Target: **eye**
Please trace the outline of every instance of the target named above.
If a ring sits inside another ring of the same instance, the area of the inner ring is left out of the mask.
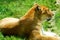
[[[46,11],[42,11],[42,14],[46,14],[47,12]]]

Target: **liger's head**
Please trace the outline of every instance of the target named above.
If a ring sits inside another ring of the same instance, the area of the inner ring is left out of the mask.
[[[49,8],[45,6],[41,6],[37,4],[35,4],[36,8],[35,9],[35,13],[38,19],[43,20],[47,19],[48,21],[52,18],[53,14],[53,13]]]

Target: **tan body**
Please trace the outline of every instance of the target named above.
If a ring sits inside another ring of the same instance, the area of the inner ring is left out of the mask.
[[[2,19],[0,23],[0,26],[1,30],[0,30],[3,34],[8,35],[19,35],[17,36],[25,35],[25,36],[29,35],[29,34],[35,27],[37,23],[30,19],[25,19],[21,20],[13,18],[4,18],[6,19]],[[7,21],[7,19],[8,19],[8,20]]]
[[[37,19],[34,13],[35,13],[35,8],[36,10],[37,5],[35,5],[25,14],[27,15],[25,15],[19,19],[13,18],[5,18],[0,21],[0,28],[1,30],[0,31],[5,35],[12,35],[25,36],[29,36],[33,29],[34,30],[35,29],[39,20]],[[40,30],[40,27],[39,28]]]
[[[47,38],[45,39],[45,36],[42,36],[41,32],[42,26],[41,27],[41,22],[48,18],[51,18],[53,14],[52,13],[47,7],[38,5],[39,4],[36,4],[29,10],[28,11],[24,16],[19,19],[13,18],[5,18],[0,21],[0,30],[3,34],[8,35],[13,35],[24,36],[29,39],[25,39],[27,40],[37,40],[34,38],[40,39],[38,40],[42,39],[41,40],[49,40]],[[52,38],[51,40],[53,40]],[[48,36],[47,35],[47,37],[48,37]],[[50,38],[49,37],[49,39],[50,39]],[[44,39],[43,39],[43,38],[44,38]]]

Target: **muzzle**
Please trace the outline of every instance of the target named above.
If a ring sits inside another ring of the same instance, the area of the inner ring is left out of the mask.
[[[51,19],[52,18],[47,18],[47,21],[50,21]]]

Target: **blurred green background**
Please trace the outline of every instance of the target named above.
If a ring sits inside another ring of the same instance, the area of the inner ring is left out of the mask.
[[[46,31],[49,27],[51,30],[52,31],[58,34],[59,35],[60,35],[59,31],[60,33],[60,26],[59,28],[60,24],[60,20],[59,22],[60,18],[60,5],[56,5],[55,2],[56,4],[56,0],[0,0],[0,19],[2,19],[6,17],[12,17],[19,18],[25,14],[34,4],[34,3],[38,3],[38,4],[47,6],[47,7],[53,11],[56,11],[55,14],[53,22],[56,24],[52,25],[50,25],[52,24],[48,22],[44,22],[43,25]],[[18,38],[13,36],[9,37],[9,36],[4,37],[1,32],[0,35],[0,40],[24,40],[22,38]]]

